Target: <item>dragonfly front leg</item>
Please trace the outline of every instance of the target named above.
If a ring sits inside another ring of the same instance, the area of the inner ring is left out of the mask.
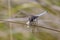
[[[33,23],[29,21],[25,24],[27,24],[27,28],[29,28],[32,24]]]

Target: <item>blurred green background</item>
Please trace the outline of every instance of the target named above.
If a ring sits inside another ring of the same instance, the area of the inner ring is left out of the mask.
[[[40,12],[42,12],[42,11],[48,11],[48,14],[44,15],[43,17],[41,17],[41,20],[43,20],[43,22],[38,21],[41,23],[38,25],[45,26],[45,27],[50,27],[50,28],[56,29],[60,31],[60,0],[10,0],[10,6],[11,8],[9,8],[8,0],[0,0],[0,20],[3,20],[10,17],[12,18],[23,18],[26,17],[27,15],[36,15],[36,14],[39,14]],[[60,32],[52,31],[52,30],[48,30],[48,29],[41,28],[36,26],[36,27],[27,28],[26,25],[23,24],[21,25],[21,24],[11,23],[11,27],[13,28],[11,30],[12,30],[12,40],[60,40]],[[10,38],[11,38],[10,36],[10,23],[4,21],[0,21],[0,40],[11,40]],[[21,11],[25,11],[26,12],[26,14],[23,13],[21,13]],[[48,21],[44,21],[44,20],[48,20]],[[8,12],[11,11],[11,13]],[[28,14],[26,15],[26,14]],[[40,18],[39,19],[40,20]],[[51,20],[49,21],[49,20]],[[34,28],[36,28],[34,29]],[[10,10],[9,10],[10,9]],[[33,30],[33,31],[32,31]],[[37,31],[36,30],[37,30]],[[32,32],[31,31],[32,31]],[[36,32],[35,31],[36,31]]]

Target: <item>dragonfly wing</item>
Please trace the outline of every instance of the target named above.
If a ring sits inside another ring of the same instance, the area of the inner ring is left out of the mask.
[[[13,18],[9,19],[4,19],[4,21],[27,21],[29,19],[27,18]]]
[[[45,11],[41,13],[35,16],[41,16],[47,13],[47,11]]]

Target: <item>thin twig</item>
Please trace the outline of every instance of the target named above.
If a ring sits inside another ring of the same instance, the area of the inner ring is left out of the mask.
[[[59,30],[54,29],[41,26],[36,25],[32,25],[32,26],[39,27],[50,30],[58,32],[60,32]],[[26,25],[28,24],[21,23],[10,21],[5,21],[6,22],[16,23],[19,24]],[[2,21],[4,20],[0,20],[1,21]]]

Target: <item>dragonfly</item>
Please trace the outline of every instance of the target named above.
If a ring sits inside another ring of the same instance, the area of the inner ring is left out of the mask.
[[[43,12],[37,15],[27,15],[30,17],[18,18],[13,18],[5,19],[3,20],[8,22],[20,24],[27,25],[27,29],[28,28],[31,26],[35,26],[39,27],[50,30],[58,32],[60,32],[59,30],[54,29],[41,26],[36,25],[32,25],[33,22],[37,21],[37,17],[38,18],[43,15],[49,13],[46,11]],[[23,12],[26,16],[26,12],[22,11]],[[24,21],[25,21],[27,22],[24,23],[20,23]],[[21,21],[19,23],[16,21]]]
[[[43,15],[47,13],[47,11],[45,11],[37,15],[27,15],[30,17],[26,18],[27,17],[23,18],[13,18],[5,19],[5,21],[28,21],[26,23],[28,28],[34,21],[37,21],[37,17],[38,18]],[[24,10],[23,13],[25,13]]]
[[[47,11],[46,11],[42,12],[42,13],[37,15],[33,15],[29,18],[27,23],[25,23],[29,26],[26,27],[29,27],[32,23],[33,22],[39,17],[47,13]]]

